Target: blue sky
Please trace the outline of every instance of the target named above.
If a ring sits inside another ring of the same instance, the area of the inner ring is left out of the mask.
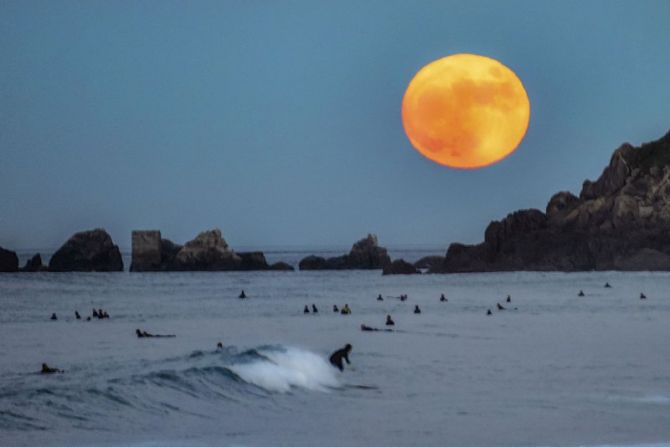
[[[382,245],[439,245],[481,241],[487,223],[519,208],[544,207],[552,194],[562,189],[578,193],[584,179],[598,177],[614,149],[626,141],[637,144],[658,138],[670,128],[670,34],[667,30],[670,2],[564,1],[416,2],[380,1],[53,2],[3,1],[0,6],[0,246],[15,248],[57,247],[75,231],[104,226],[120,246],[129,248],[132,229],[158,229],[177,242],[184,242],[205,228],[220,227],[231,246],[347,246],[370,231],[378,234]],[[525,139],[515,153],[498,164],[479,170],[453,170],[432,163],[413,150],[404,133],[400,117],[401,96],[416,71],[434,59],[462,51],[496,58],[515,71],[527,89],[531,104],[531,122]]]

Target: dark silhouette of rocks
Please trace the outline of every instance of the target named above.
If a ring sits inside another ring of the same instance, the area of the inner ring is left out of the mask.
[[[45,271],[49,269],[45,266],[44,266],[42,262],[40,253],[36,254],[30,259],[26,262],[25,266],[20,269],[20,271],[25,272],[36,272]]]
[[[444,257],[435,255],[427,256],[423,257],[414,263],[414,266],[418,269],[430,269],[434,267],[434,266],[438,266],[442,264]]]
[[[412,264],[401,259],[397,259],[383,267],[383,275],[402,274],[420,274],[421,272]]]
[[[91,271],[102,272],[123,271],[123,263],[118,246],[114,244],[109,234],[103,228],[75,233],[50,259],[49,271],[60,272],[77,271],[84,272]]]
[[[16,272],[19,270],[18,265],[18,258],[15,252],[0,247],[0,272]]]
[[[266,270],[270,268],[263,253],[261,252],[240,252],[236,254],[238,254],[241,259],[240,270]]]
[[[270,270],[283,271],[295,271],[294,267],[287,263],[282,261],[280,261],[270,265]]]
[[[289,264],[279,263],[269,266],[262,252],[235,252],[224,239],[219,228],[202,232],[196,237],[182,246],[161,237],[161,232],[156,230],[138,231],[132,231],[132,261],[130,270],[134,272],[151,271],[208,271],[273,270],[293,270]]]
[[[551,197],[544,212],[534,209],[515,211],[500,221],[491,222],[485,231],[484,242],[476,245],[451,244],[441,264],[431,268],[431,272],[463,272],[529,270],[538,271],[629,270],[670,270],[670,164],[670,132],[660,139],[637,148],[625,143],[613,153],[609,164],[596,181],[585,181],[579,197],[567,192],[560,192]]]
[[[319,256],[311,255],[302,259],[299,263],[299,270],[321,270],[328,269],[328,267],[326,259]]]
[[[368,236],[356,242],[349,253],[345,255],[335,257],[327,258],[312,255],[304,258],[299,262],[299,270],[334,270],[357,269],[382,269],[391,262],[390,258],[385,247],[378,246],[378,241],[376,235],[368,234]]]

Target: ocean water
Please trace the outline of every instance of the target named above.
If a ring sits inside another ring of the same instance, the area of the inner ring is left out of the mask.
[[[670,446],[670,273],[520,273],[402,276],[384,277],[377,271],[339,272],[116,273],[0,274],[0,445],[5,446],[402,446]],[[329,365],[328,355],[348,342],[353,345],[350,362],[342,373]],[[109,320],[75,321],[74,310],[89,316],[92,308],[103,308],[112,315]],[[396,321],[395,332],[361,332],[361,323],[382,328],[387,313]],[[175,334],[175,338],[137,339],[135,328],[158,334]],[[42,362],[66,370],[63,374],[38,375]],[[352,307],[352,316],[334,314],[332,305]],[[317,305],[319,314],[303,314],[304,305]],[[246,300],[236,298],[242,288],[250,298]],[[403,292],[410,297],[403,303],[396,297]],[[495,302],[502,303],[508,310],[496,311]],[[450,301],[438,302],[442,292]],[[418,303],[423,313],[412,313]],[[53,311],[59,320],[48,320]]]

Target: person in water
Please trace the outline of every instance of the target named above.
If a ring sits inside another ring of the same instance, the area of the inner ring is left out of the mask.
[[[400,300],[402,301],[406,301],[408,297],[406,296],[408,295],[402,294],[400,296]]]
[[[343,359],[347,364],[351,364],[349,359],[348,356],[352,349],[352,344],[346,344],[343,348],[336,351],[331,355],[329,359],[330,363],[341,371],[343,371]]]
[[[82,319],[81,318],[80,313],[79,315],[78,311],[75,311],[75,318],[78,320]]]
[[[604,286],[604,288],[609,288],[613,287],[608,283],[610,282],[606,282]]]
[[[333,312],[338,313],[339,311],[339,309],[337,305],[333,305]]]
[[[440,302],[446,302],[448,301],[444,294],[441,294],[440,298]]]
[[[318,310],[316,306],[314,305],[316,304],[312,304],[312,312],[314,313],[318,313]]]
[[[580,290],[578,294],[579,297],[584,297],[585,295],[583,291],[584,290]]]
[[[387,315],[385,324],[387,325],[385,326],[394,326],[395,324],[395,323],[391,317],[390,315]]]
[[[223,349],[223,345],[222,342],[218,342],[217,345],[217,350],[219,350]]]
[[[379,294],[377,298],[377,301],[382,301],[384,300],[381,294]]]
[[[414,314],[420,314],[421,312],[420,307],[419,309],[418,303],[416,306],[415,304]]]
[[[364,324],[361,324],[361,331],[368,332],[377,332],[381,331],[388,332],[393,332],[393,330],[391,329],[381,329],[368,326]]]
[[[45,363],[43,363],[41,369],[41,374],[48,374],[59,373],[63,373],[63,371],[57,368],[54,368],[50,367]]]
[[[507,303],[511,303],[511,295],[507,295],[506,301]]]
[[[242,299],[247,298],[247,297],[244,290],[242,290],[238,297],[238,298]]]
[[[647,298],[645,294],[644,293],[640,293],[640,299],[645,299]]]
[[[487,316],[491,316],[492,314],[492,313],[491,309],[488,309],[486,314]]]
[[[92,316],[96,318],[100,318],[99,317],[97,310],[94,308],[92,312]]]
[[[304,314],[308,314],[310,313],[308,305],[305,305],[304,308],[303,312]]]
[[[351,310],[348,305],[349,304],[345,304],[343,308],[342,308],[340,313],[343,315],[347,315],[351,314]]]
[[[136,329],[136,334],[138,338],[172,338],[177,337],[174,335],[170,335],[152,334],[145,331],[141,331],[140,329]]]
[[[499,303],[497,303],[497,308],[499,311],[504,310],[505,310],[505,307],[503,306]]]
[[[52,313],[51,318],[50,316],[50,320],[54,321],[58,319],[55,313]]]

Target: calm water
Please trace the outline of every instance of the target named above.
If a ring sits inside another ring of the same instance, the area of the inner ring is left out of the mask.
[[[253,273],[61,274],[2,274],[0,282],[0,445],[265,446],[555,446],[667,444],[670,439],[670,274],[630,273],[546,274],[526,273],[382,277],[379,272],[261,272]],[[353,344],[352,363],[342,374],[328,365],[328,354],[347,343]],[[396,333],[365,333],[358,330],[361,323],[382,327],[386,313],[396,319]],[[74,310],[89,316],[93,307],[109,310],[111,320],[75,321]],[[178,335],[170,339],[136,339],[134,329]],[[45,377],[36,373],[43,361],[67,372]],[[331,306],[348,303],[354,312],[349,317],[333,313]],[[510,293],[513,298],[506,311],[496,311],[494,306]],[[319,314],[303,315],[303,305],[315,303]],[[247,300],[236,299],[242,288],[251,297]],[[448,304],[437,301],[442,292],[447,293]],[[406,303],[391,297],[408,293]],[[219,340],[227,347],[221,351],[214,349]],[[649,297],[646,301],[637,299],[641,290]],[[382,303],[375,300],[379,292],[387,298]],[[424,313],[411,313],[417,303]],[[54,311],[60,320],[48,321]],[[484,316],[490,306],[495,315]],[[581,288],[587,296],[576,297]]]

